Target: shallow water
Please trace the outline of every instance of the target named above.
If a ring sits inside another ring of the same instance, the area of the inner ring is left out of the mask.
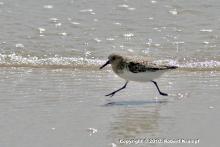
[[[31,147],[90,146],[98,147],[109,146],[170,146],[170,143],[153,143],[125,144],[125,142],[134,139],[199,139],[199,146],[203,147],[210,146],[218,146],[219,122],[220,118],[219,111],[220,56],[219,45],[219,8],[220,2],[216,0],[203,1],[167,0],[160,1],[148,0],[131,1],[131,0],[108,1],[94,0],[90,1],[86,0],[40,0],[36,1],[18,0],[1,0],[0,5],[0,94],[0,146],[9,147]],[[125,90],[110,98],[104,96],[123,85],[124,81],[116,76],[108,67],[100,72],[99,67],[106,61],[108,54],[116,52],[149,58],[155,62],[179,66],[178,70],[168,72],[156,80],[162,91],[169,93],[168,97],[161,97],[152,83],[140,83],[130,82]],[[171,144],[177,146],[192,146],[196,144]]]
[[[171,0],[155,1],[150,1],[140,0],[137,2],[126,0],[116,1],[112,0],[105,2],[97,0],[89,1],[68,0],[62,1],[55,0],[39,1],[32,1],[11,0],[0,2],[0,24],[1,28],[0,43],[0,66],[7,66],[18,67],[22,66],[29,67],[68,67],[91,66],[92,63],[100,63],[100,60],[105,60],[108,55],[113,52],[122,52],[145,56],[151,56],[154,60],[158,61],[167,59],[174,64],[181,64],[185,67],[208,68],[219,68],[220,64],[219,59],[219,35],[220,31],[218,25],[220,20],[218,16],[220,3],[216,0],[206,1],[175,1]]]

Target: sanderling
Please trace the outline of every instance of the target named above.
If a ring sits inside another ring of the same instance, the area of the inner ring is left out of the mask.
[[[108,96],[115,96],[113,95],[126,87],[129,81],[146,82],[152,82],[156,87],[159,93],[164,96],[168,96],[168,94],[161,92],[157,83],[157,82],[153,80],[157,78],[161,75],[166,71],[172,69],[176,69],[177,67],[178,66],[162,65],[158,65],[154,63],[144,59],[136,59],[128,57],[123,56],[118,54],[111,54],[110,56],[109,54],[108,60],[105,64],[100,67],[100,69],[104,68],[106,65],[111,64],[113,71],[120,77],[126,80],[126,82],[122,87],[117,90],[112,92],[112,93],[105,95]]]

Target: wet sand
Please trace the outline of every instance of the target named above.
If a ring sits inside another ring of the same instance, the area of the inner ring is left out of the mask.
[[[0,146],[9,147],[47,147],[51,146],[56,147],[63,147],[76,146],[80,147],[87,146],[101,147],[108,146],[139,146],[170,146],[170,144],[144,144],[130,145],[122,143],[122,140],[136,138],[149,138],[153,139],[157,138],[178,139],[199,139],[198,147],[219,146],[218,136],[219,132],[220,108],[219,89],[220,73],[211,71],[206,72],[202,71],[198,72],[180,71],[178,70],[166,73],[161,78],[157,80],[161,90],[170,94],[168,97],[163,97],[158,94],[153,84],[149,83],[142,83],[130,82],[125,90],[111,98],[103,96],[123,85],[124,81],[114,75],[111,71],[59,69],[29,68],[0,68],[0,91],[1,95],[0,100]],[[195,146],[195,144],[171,144],[175,146]]]

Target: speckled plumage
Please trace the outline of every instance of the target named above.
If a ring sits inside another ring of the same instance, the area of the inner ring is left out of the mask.
[[[176,66],[160,65],[154,64],[156,63],[151,62],[146,59],[145,60],[143,59],[134,58],[127,56],[124,57],[120,55],[114,54],[112,54],[108,57],[115,57],[119,59],[119,61],[114,63],[115,62],[110,63],[112,64],[113,71],[114,71],[119,74],[123,72],[123,70],[127,70],[133,73],[137,73],[149,71],[147,72],[155,72],[159,70],[165,70],[178,68]]]

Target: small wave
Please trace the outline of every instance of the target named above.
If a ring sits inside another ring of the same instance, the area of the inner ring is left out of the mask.
[[[20,55],[16,55],[15,53],[11,54],[7,54],[9,55],[4,54],[0,54],[0,67],[23,67],[48,68],[89,68],[94,69],[96,68],[105,62],[105,61],[97,59],[89,59],[81,57],[58,57],[60,56],[41,58],[36,56],[32,56],[24,57]]]
[[[106,60],[96,59],[92,59],[81,57],[64,57],[60,56],[48,57],[44,57],[30,56],[24,57],[24,56],[13,53],[14,54],[0,54],[0,67],[22,67],[43,68],[74,68],[83,69],[81,68],[88,69],[99,69],[100,66],[106,62]],[[211,60],[205,61],[188,61],[180,62],[176,60],[156,60],[153,62],[160,64],[166,64],[179,67],[179,70],[196,71],[220,71],[220,61]]]
[[[211,60],[205,61],[188,61],[180,62],[176,60],[158,60],[156,61],[155,62],[155,63],[166,64],[179,67],[178,69],[180,70],[193,71],[220,71],[220,61]]]
[[[180,65],[179,66],[182,70],[197,71],[211,71],[215,70],[216,71],[220,71],[220,61],[217,61],[211,60],[209,61],[193,62],[191,62]]]

